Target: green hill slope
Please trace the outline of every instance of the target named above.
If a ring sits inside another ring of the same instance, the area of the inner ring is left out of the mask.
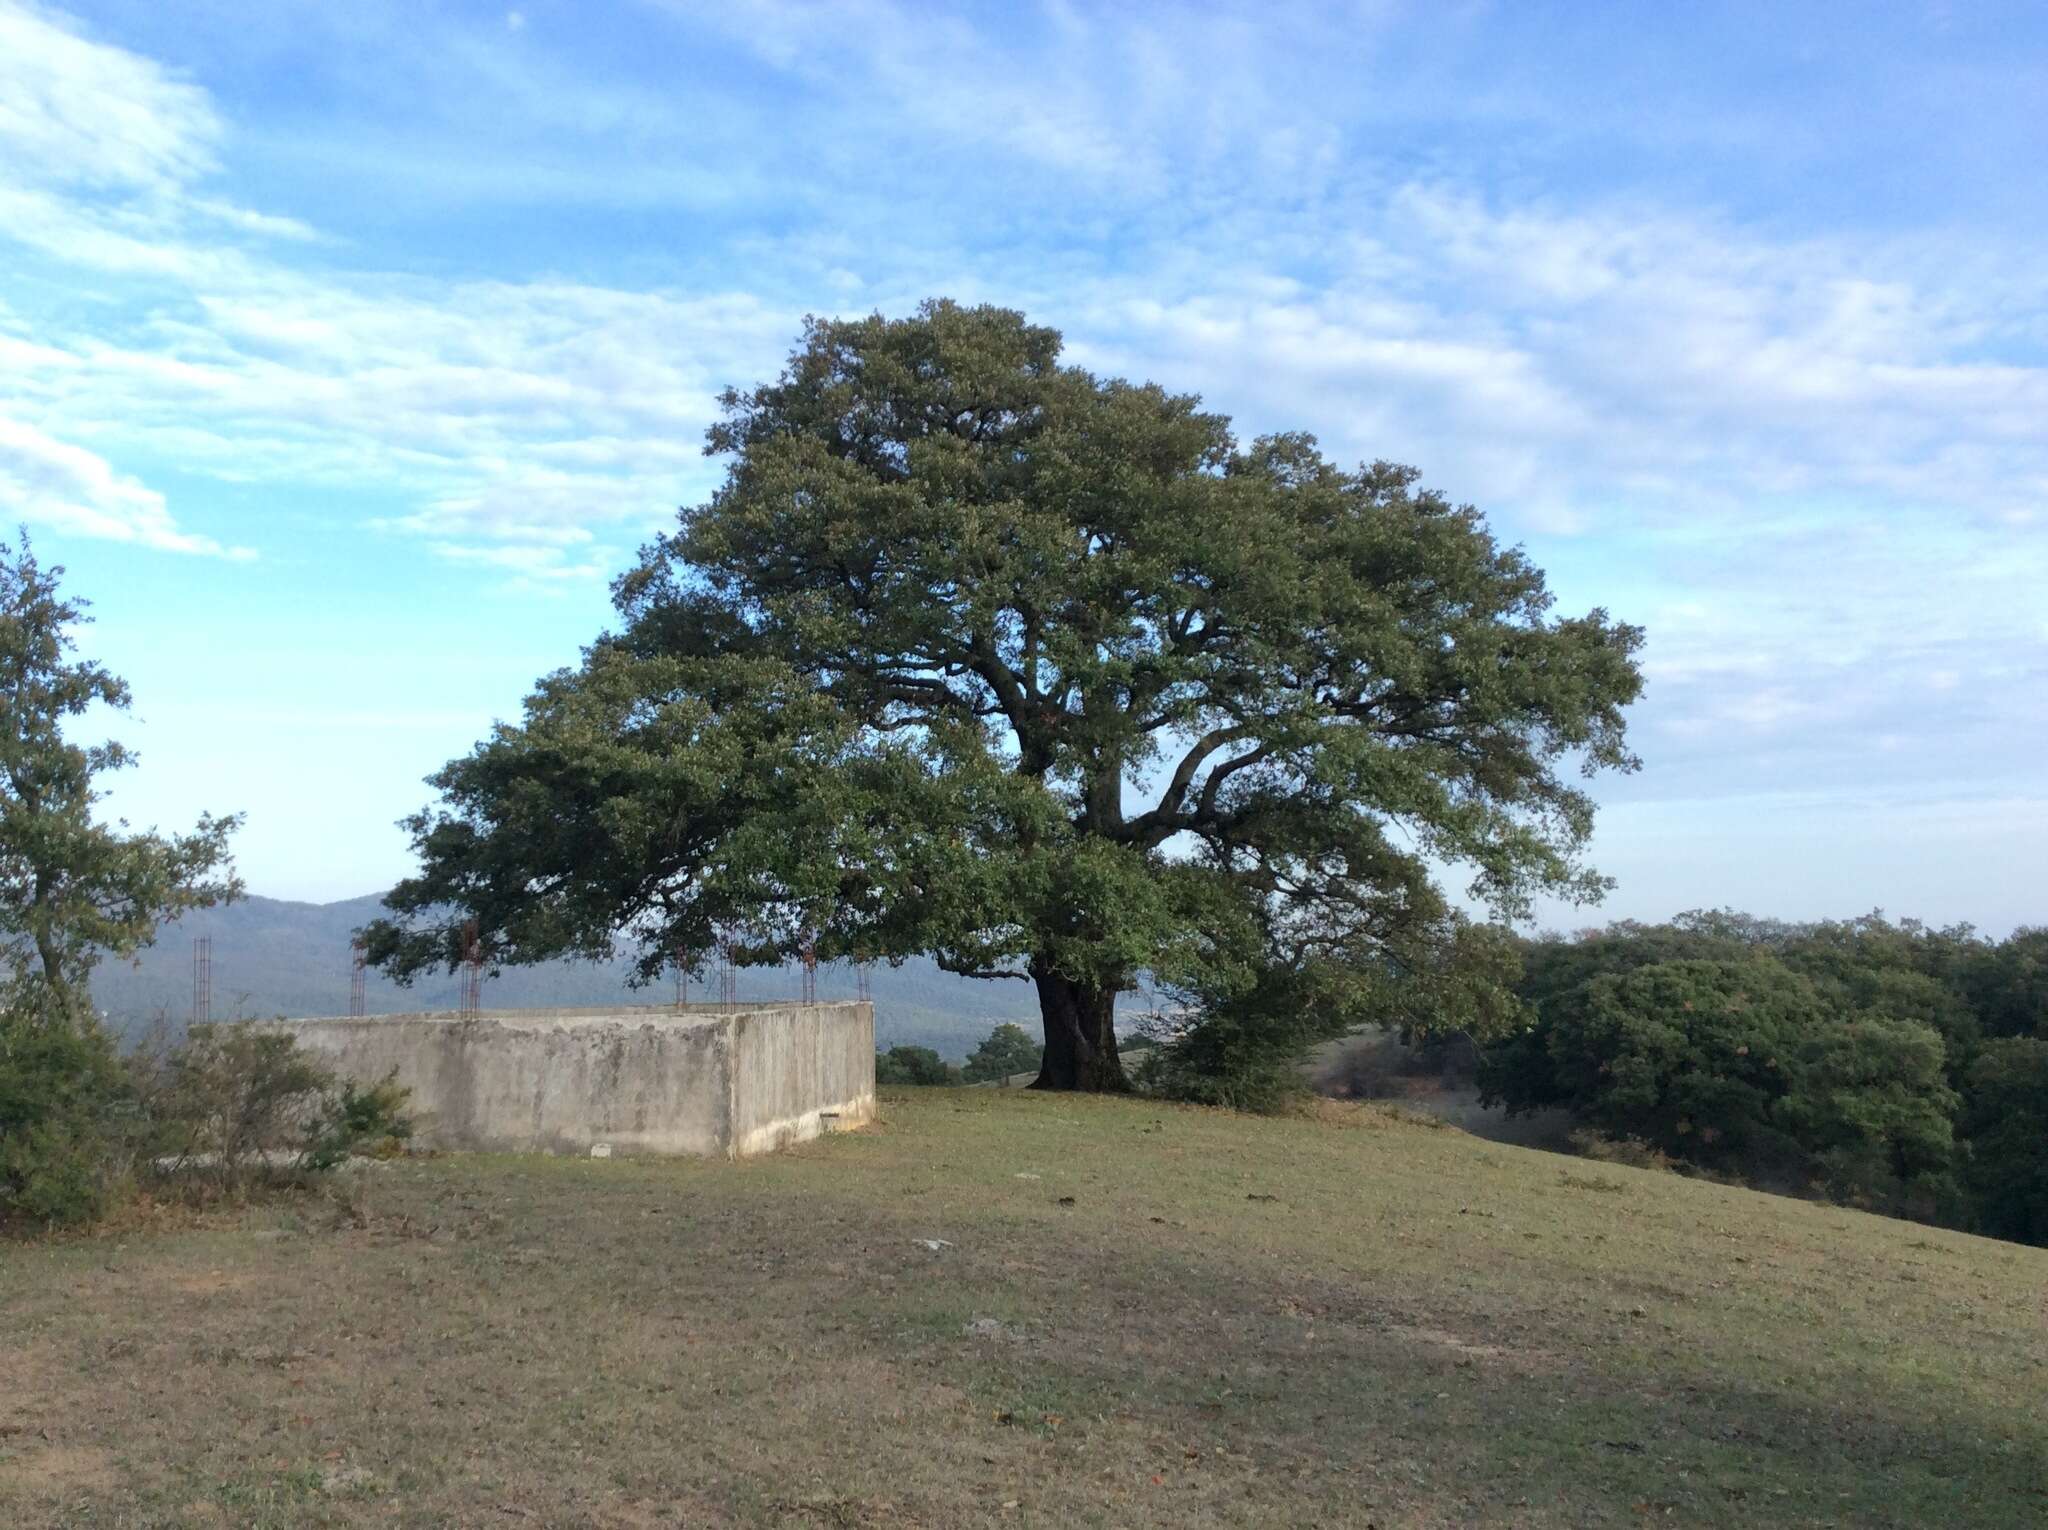
[[[2048,1521],[2048,1252],[1673,1177],[1573,1161],[1333,1106],[1323,1119],[1253,1119],[1147,1103],[995,1091],[906,1090],[885,1095],[883,1124],[749,1163],[446,1158],[368,1170],[344,1211],[281,1207],[163,1234],[0,1250],[0,1523],[753,1525],[2036,1526]]]

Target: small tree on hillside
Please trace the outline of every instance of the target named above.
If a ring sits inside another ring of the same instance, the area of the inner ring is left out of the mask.
[[[41,990],[32,1006],[81,1024],[89,1019],[87,981],[92,968],[102,956],[126,957],[152,942],[162,920],[239,895],[242,887],[229,868],[228,840],[241,819],[203,815],[191,834],[130,833],[125,822],[98,820],[99,778],[136,761],[120,743],[75,744],[64,731],[96,705],[126,711],[131,698],[126,683],[94,662],[74,658],[73,628],[87,621],[85,601],[59,596],[63,568],[40,566],[23,531],[18,548],[0,541],[0,947],[15,979]]]
[[[444,803],[410,822],[423,865],[368,934],[372,959],[402,978],[457,959],[457,931],[472,917],[500,962],[608,954],[621,933],[638,940],[644,976],[736,929],[742,961],[779,963],[812,941],[819,959],[933,956],[949,971],[1034,984],[1044,1028],[1041,1088],[1123,1089],[1113,1004],[1139,976],[1225,1004],[1291,991],[1269,969],[1382,977],[1436,966],[1465,923],[1431,881],[1431,865],[1463,867],[1494,911],[1519,914],[1536,893],[1590,899],[1604,884],[1580,860],[1594,812],[1564,767],[1631,769],[1621,711],[1638,694],[1637,631],[1604,614],[1556,618],[1540,570],[1404,467],[1333,465],[1304,434],[1241,441],[1196,399],[1062,365],[1060,335],[1013,312],[935,302],[905,320],[814,321],[780,380],[727,397],[709,447],[731,460],[724,484],[615,587],[620,627],[537,688],[523,716],[433,777]],[[1316,1015],[1319,1026],[1351,1023],[1340,1004]]]
[[[877,1057],[876,1082],[885,1085],[943,1085],[953,1082],[953,1072],[935,1050],[926,1047],[910,1045],[898,1045]]]
[[[966,1060],[962,1070],[962,1078],[969,1083],[1001,1080],[1014,1075],[1036,1070],[1040,1066],[1041,1046],[1018,1025],[1005,1023],[997,1026]]]

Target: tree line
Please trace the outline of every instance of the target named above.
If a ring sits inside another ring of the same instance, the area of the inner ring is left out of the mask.
[[[2026,1242],[2048,1245],[2048,928],[2024,928],[1995,941],[1964,925],[1940,928],[1873,915],[1842,921],[1792,923],[1725,911],[1687,913],[1665,924],[1619,923],[1574,937],[1553,936],[1525,943],[1516,994],[1525,1011],[1520,1022],[1482,1047],[1483,1096],[1514,1114],[1561,1107],[1612,1144],[1632,1145],[1687,1169]]]

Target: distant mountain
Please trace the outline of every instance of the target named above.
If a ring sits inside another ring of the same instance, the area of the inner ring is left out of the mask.
[[[352,932],[381,913],[381,894],[322,904],[251,897],[224,908],[193,911],[160,932],[157,942],[131,963],[103,962],[92,978],[93,999],[117,1031],[135,1036],[159,1019],[180,1031],[193,1010],[193,940],[210,936],[213,1018],[331,1015],[348,1011]],[[1028,982],[968,979],[944,972],[924,958],[899,966],[877,965],[870,974],[879,1046],[928,1045],[950,1060],[962,1060],[999,1022],[1023,1021],[1036,1033],[1037,996]],[[670,1002],[675,994],[670,981],[637,990],[627,986],[628,964],[563,961],[507,970],[484,983],[483,1004],[503,1008]],[[367,974],[366,1009],[372,1014],[457,1008],[457,980],[450,976],[426,977],[404,989],[374,971]],[[799,971],[743,967],[737,976],[740,999],[794,998],[801,990]],[[826,965],[817,974],[820,998],[854,998],[857,980],[850,967]],[[708,998],[702,983],[692,985],[692,999]]]

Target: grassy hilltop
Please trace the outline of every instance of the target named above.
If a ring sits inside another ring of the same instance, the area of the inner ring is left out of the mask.
[[[751,1163],[443,1157],[364,1170],[356,1205],[256,1210],[200,1225],[0,1249],[0,1522],[12,1525],[1281,1525],[2035,1525],[2048,1521],[2048,1252],[1651,1173],[1554,1157],[1335,1106],[1319,1119],[1256,1119],[1114,1099],[918,1089],[885,1095],[882,1125]]]

